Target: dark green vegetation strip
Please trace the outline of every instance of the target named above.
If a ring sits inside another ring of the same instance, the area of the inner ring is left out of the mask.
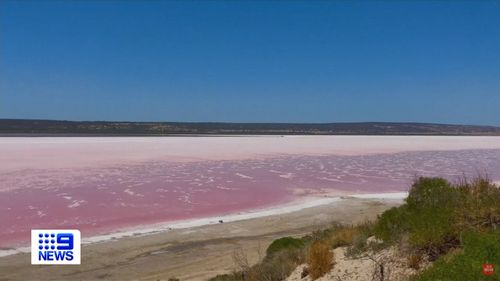
[[[69,121],[47,120],[0,119],[0,135],[62,135],[66,136],[79,135],[120,136],[137,135],[177,135],[182,134],[223,135],[500,135],[500,128],[489,126],[455,125],[442,124],[414,123],[371,122],[353,123],[232,123],[210,122],[125,122],[99,121]]]

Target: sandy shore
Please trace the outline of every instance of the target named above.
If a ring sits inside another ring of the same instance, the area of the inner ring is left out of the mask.
[[[288,235],[300,236],[335,222],[349,224],[374,219],[376,215],[393,206],[399,205],[402,201],[397,199],[348,198],[343,200],[283,214],[277,214],[237,221],[173,230],[166,232],[137,237],[129,237],[107,242],[84,245],[82,249],[82,264],[78,266],[31,266],[29,254],[18,254],[0,258],[0,280],[167,280],[173,276],[183,280],[205,280],[213,276],[234,270],[232,256],[235,250],[242,249],[248,256],[251,263],[256,262],[264,253],[270,242],[277,238]]]

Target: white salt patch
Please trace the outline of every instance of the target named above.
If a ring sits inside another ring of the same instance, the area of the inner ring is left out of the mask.
[[[190,199],[189,195],[182,195],[184,196],[180,196],[178,199],[178,200],[183,202],[186,203],[190,203],[188,204],[192,203]]]
[[[283,172],[275,170],[269,170],[269,172],[274,173],[280,174],[283,173]]]
[[[284,174],[280,174],[279,177],[289,179],[293,177],[293,173],[288,173]]]
[[[66,207],[70,208],[74,208],[78,207],[82,204],[86,202],[85,200],[73,200],[71,204]]]
[[[382,193],[370,194],[366,194],[350,195],[350,197],[358,198],[363,199],[383,199],[400,200],[404,199],[408,197],[408,192],[397,192],[395,193]]]
[[[216,186],[216,189],[225,190],[239,190],[235,188],[231,188],[222,186]]]
[[[135,194],[135,192],[133,192],[133,191],[129,189],[125,189],[124,192],[132,196],[136,195]]]
[[[31,248],[29,247],[24,247],[15,249],[0,250],[0,257],[3,257],[20,253],[29,253],[31,252]]]
[[[323,180],[337,182],[341,182],[343,181],[335,178],[320,177],[320,178],[317,179]]]
[[[236,173],[236,175],[242,178],[251,179],[252,179],[254,178],[240,173]]]

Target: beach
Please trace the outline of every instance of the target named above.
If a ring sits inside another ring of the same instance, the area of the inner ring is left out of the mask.
[[[267,247],[273,240],[285,236],[299,237],[328,226],[333,223],[354,224],[372,220],[386,209],[401,204],[400,196],[387,196],[379,195],[377,199],[345,198],[290,212],[240,220],[172,230],[149,235],[124,237],[118,240],[110,240],[98,243],[86,244],[82,246],[82,264],[78,266],[31,266],[28,252],[0,258],[0,270],[1,280],[167,280],[174,277],[184,280],[205,280],[218,274],[226,273],[236,269],[233,257],[234,251],[242,251],[248,258],[249,263],[253,264],[264,255]]]

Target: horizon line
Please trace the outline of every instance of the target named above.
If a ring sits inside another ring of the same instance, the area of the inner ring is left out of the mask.
[[[337,124],[407,124],[430,125],[459,126],[476,126],[487,127],[500,128],[500,125],[487,125],[475,124],[453,123],[426,122],[416,121],[347,121],[313,122],[248,122],[226,121],[141,121],[119,120],[90,120],[50,119],[24,118],[0,118],[0,121],[12,120],[13,121],[41,121],[64,122],[83,122],[87,123],[98,122],[121,123],[162,123],[207,124],[287,124],[310,125]]]

